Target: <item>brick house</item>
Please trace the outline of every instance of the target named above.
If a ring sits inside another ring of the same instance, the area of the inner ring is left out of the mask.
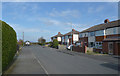
[[[105,52],[110,53],[108,51],[110,50],[106,50],[104,49],[109,47],[108,46],[104,47],[106,46],[102,46],[104,45],[104,42],[106,42],[108,38],[111,39],[113,39],[114,43],[116,41],[112,38],[119,38],[120,36],[120,23],[119,25],[120,20],[112,21],[110,23],[108,19],[106,19],[103,24],[96,25],[91,27],[87,29],[82,31],[82,32],[79,33],[79,38],[80,42],[84,43],[87,47],[95,48],[94,52],[95,51],[100,52]],[[114,44],[114,47],[117,47],[117,44]],[[115,40],[118,42],[119,42],[119,40]],[[117,50],[112,50],[115,51]],[[112,53],[115,54],[117,53]]]
[[[103,52],[105,53],[117,55],[120,55],[120,38],[107,38],[103,40]]]
[[[70,45],[72,43],[73,44],[77,41],[79,41],[79,31],[76,31],[75,29],[71,29],[73,30],[67,33],[62,36],[62,44],[66,45]]]
[[[52,42],[54,39],[57,39],[60,45],[62,42],[62,36],[63,36],[59,31],[58,34],[52,37],[51,38]]]

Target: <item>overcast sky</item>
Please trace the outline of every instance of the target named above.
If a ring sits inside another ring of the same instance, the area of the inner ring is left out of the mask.
[[[76,29],[77,31],[81,31],[92,26],[103,23],[105,19],[109,19],[110,21],[117,20],[118,16],[118,3],[116,2],[3,2],[2,5],[2,20],[6,22],[11,26],[14,28],[17,33],[18,39],[21,39],[22,37],[22,32],[26,33],[25,34],[25,40],[33,41],[37,41],[39,37],[43,37],[48,41],[50,41],[50,37],[55,35],[59,32],[62,32],[60,33],[64,34],[68,32],[71,31],[72,28]]]

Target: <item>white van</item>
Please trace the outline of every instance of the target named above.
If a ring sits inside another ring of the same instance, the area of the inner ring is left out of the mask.
[[[30,46],[30,41],[26,41],[25,44],[25,46]]]

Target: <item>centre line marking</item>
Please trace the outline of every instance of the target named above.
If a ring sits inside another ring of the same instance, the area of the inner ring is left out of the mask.
[[[32,53],[34,57],[42,68],[48,76],[50,76],[47,74],[49,74],[45,68],[44,69],[44,65],[43,67],[40,61],[40,60],[37,59],[36,56]]]

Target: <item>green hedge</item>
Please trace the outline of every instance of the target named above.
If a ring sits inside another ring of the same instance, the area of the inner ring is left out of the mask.
[[[17,47],[16,49],[17,45],[17,40],[16,33],[12,27],[11,27],[6,23],[2,21],[2,70],[4,71],[11,62],[12,61],[14,56],[16,52],[16,51]]]

